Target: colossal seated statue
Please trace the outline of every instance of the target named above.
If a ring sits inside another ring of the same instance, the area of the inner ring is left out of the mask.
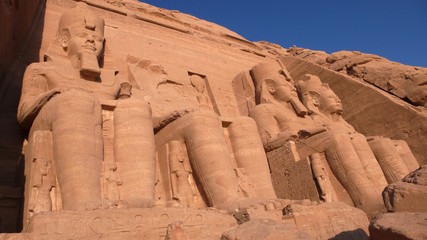
[[[154,142],[150,107],[146,102],[130,97],[130,84],[118,79],[118,70],[112,68],[107,58],[104,36],[104,20],[90,11],[84,3],[78,3],[76,8],[68,10],[61,16],[55,42],[51,45],[44,62],[34,63],[28,66],[24,75],[22,91],[17,117],[20,125],[30,129],[28,138],[29,142],[38,141],[35,136],[46,136],[50,144],[37,144],[33,148],[52,149],[52,163],[48,166],[56,175],[60,192],[61,208],[65,210],[93,209],[101,207],[101,178],[104,156],[101,105],[111,105],[114,109],[114,157],[121,175],[120,181],[122,185],[121,194],[129,206],[140,207],[152,203],[154,199]],[[40,191],[46,195],[45,199],[49,199],[49,191]],[[113,172],[117,167],[107,166]],[[53,210],[51,205],[43,210]],[[114,178],[108,177],[112,181],[118,182]]]
[[[107,57],[109,51],[105,47],[103,19],[91,12],[86,4],[78,3],[77,8],[66,12],[61,16],[56,40],[47,53],[44,62],[31,64],[25,72],[22,93],[17,119],[21,125],[30,129],[29,137],[30,149],[40,148],[40,135],[52,142],[41,148],[52,149],[52,162],[36,160],[39,165],[49,165],[41,174],[44,185],[31,184],[30,188],[38,193],[32,194],[32,202],[60,201],[59,207],[55,208],[56,203],[47,204],[43,211],[56,209],[73,210],[98,208],[108,200],[116,200],[130,207],[147,207],[158,205],[176,206],[175,201],[186,207],[194,207],[194,194],[192,187],[197,186],[204,196],[207,206],[230,211],[240,208],[263,207],[267,210],[281,208],[285,200],[278,199],[272,186],[264,150],[254,120],[248,117],[242,117],[230,120],[221,119],[209,106],[203,79],[196,75],[191,77],[191,85],[195,90],[199,106],[172,118],[166,113],[165,118],[157,117],[154,126],[156,133],[156,146],[168,145],[169,153],[167,162],[156,162],[155,142],[153,135],[153,123],[150,106],[146,103],[139,89],[132,91],[129,83],[122,79]],[[159,169],[166,169],[171,197],[161,199],[155,198]],[[153,80],[135,77],[134,81],[145,83]],[[187,182],[191,174],[195,177],[197,184]],[[43,159],[32,154],[28,154],[29,159]],[[224,135],[223,124],[227,125],[228,137]],[[53,198],[53,189],[60,192],[59,196]],[[113,116],[107,116],[105,108],[112,111]],[[46,169],[52,170],[46,174]]]
[[[420,167],[405,141],[399,140],[393,140],[382,137],[369,137],[368,139],[363,135],[355,131],[353,127],[346,122],[342,117],[343,110],[340,100],[326,83],[322,83],[318,76],[306,74],[304,78],[298,81],[296,85],[301,96],[304,104],[309,110],[310,116],[314,121],[316,126],[323,127],[329,130],[337,130],[341,129],[348,132],[353,146],[360,158],[366,170],[371,172],[368,176],[374,177],[370,181],[378,181],[375,185],[382,186],[387,185],[384,180],[383,174],[389,184],[400,180],[412,171]],[[381,167],[379,170],[377,161]]]
[[[168,69],[150,60],[137,60],[131,59],[131,64],[136,67],[132,71],[135,86],[139,86],[140,90],[135,90],[135,95],[148,99],[152,108],[157,156],[156,191],[156,199],[160,205],[164,199],[166,205],[174,201],[185,207],[201,208],[206,207],[213,207],[229,211],[241,208],[262,207],[269,209],[281,208],[283,200],[277,198],[272,185],[266,156],[260,139],[255,121],[248,117],[220,117],[211,104],[212,100],[207,95],[206,77],[201,74],[192,73],[179,75],[188,77],[187,85],[183,84],[184,80],[180,79],[180,83],[173,83],[173,76],[167,76]],[[149,91],[151,85],[155,85]]]
[[[252,68],[251,73],[256,86],[256,97],[258,105],[250,111],[250,116],[256,120],[264,147],[267,151],[279,147],[289,140],[296,142],[297,150],[302,159],[316,153],[324,152],[328,162],[334,174],[345,188],[356,206],[368,212],[378,211],[384,208],[382,201],[381,193],[386,184],[384,178],[378,173],[380,169],[377,162],[362,159],[355,148],[347,129],[341,128],[329,129],[324,126],[320,126],[308,115],[309,111],[299,100],[296,89],[292,80],[280,74],[281,67],[276,63],[261,63]]]

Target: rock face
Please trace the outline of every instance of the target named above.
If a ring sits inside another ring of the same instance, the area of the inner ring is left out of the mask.
[[[316,63],[290,56],[281,46],[265,42],[253,43],[222,27],[179,12],[161,9],[135,1],[66,0],[60,1],[51,0],[41,5],[40,18],[31,24],[28,44],[0,86],[2,115],[0,126],[6,130],[0,139],[1,170],[5,172],[0,176],[0,226],[2,232],[15,232],[22,227],[22,234],[2,235],[3,239],[56,239],[60,238],[99,239],[245,239],[255,236],[259,239],[275,239],[289,235],[295,239],[367,238],[368,217],[382,212],[381,189],[418,167],[418,162],[425,162],[426,113],[367,84],[326,68],[327,54],[320,52],[312,54],[304,50],[298,54]],[[385,101],[385,105],[375,104],[372,111],[362,115],[359,104]],[[407,182],[422,183],[422,175],[405,178]],[[358,94],[350,94],[357,88],[365,90]],[[346,58],[338,54],[334,63]],[[391,110],[389,115],[372,114]],[[385,118],[390,124],[383,127]]]
[[[287,50],[291,55],[324,66],[332,70],[343,73],[369,83],[382,89],[416,106],[425,106],[427,103],[427,69],[422,67],[413,67],[394,62],[373,54],[367,54],[356,51],[341,51],[330,54],[320,51],[316,51],[294,47]]]
[[[426,212],[427,210],[426,201],[427,203],[427,166],[425,165],[416,170],[417,171],[412,172],[400,181],[389,185],[384,189],[383,195],[384,201],[388,211],[393,212]]]
[[[378,216],[369,226],[370,236],[372,240],[384,240],[388,239],[405,240],[421,240],[427,238],[427,221],[426,223],[427,212],[421,213],[389,213]]]

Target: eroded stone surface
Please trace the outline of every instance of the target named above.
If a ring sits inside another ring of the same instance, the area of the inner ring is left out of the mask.
[[[427,238],[427,222],[426,220],[427,216],[427,212],[419,213],[387,213],[379,216],[371,223],[369,227],[370,235],[371,239],[376,240],[396,239],[397,240],[422,240]]]
[[[236,229],[223,233],[221,237],[221,240],[257,239],[264,240],[287,239],[298,240],[305,240],[314,239],[307,231],[298,230],[296,226],[292,224],[281,223],[276,221],[265,219],[258,219],[245,223],[241,225]]]
[[[426,164],[418,169],[412,172],[400,181],[389,185],[385,188],[383,194],[384,202],[389,212],[423,212],[427,211],[427,185]]]

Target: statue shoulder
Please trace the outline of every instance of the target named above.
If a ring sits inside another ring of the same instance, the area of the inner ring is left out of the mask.
[[[274,114],[277,110],[277,106],[273,105],[275,104],[268,103],[264,103],[256,106],[255,108],[251,109],[249,115],[252,117],[257,116],[261,116],[269,114]]]
[[[53,70],[54,69],[54,65],[50,62],[37,62],[33,63],[30,63],[32,64],[28,65],[25,71],[25,74],[37,75],[41,75],[45,74],[49,71]]]

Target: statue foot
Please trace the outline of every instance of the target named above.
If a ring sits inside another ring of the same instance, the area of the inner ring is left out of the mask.
[[[167,230],[167,234],[165,240],[189,240],[189,238],[185,233],[183,227],[183,222],[181,221],[176,221],[168,225]]]

